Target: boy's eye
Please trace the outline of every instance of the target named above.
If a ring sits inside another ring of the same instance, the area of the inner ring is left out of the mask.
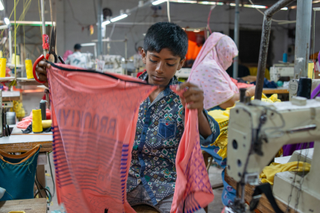
[[[157,62],[155,61],[150,58],[149,57],[150,62],[155,63]]]
[[[175,65],[176,64],[171,64],[167,63],[167,65],[171,67]]]

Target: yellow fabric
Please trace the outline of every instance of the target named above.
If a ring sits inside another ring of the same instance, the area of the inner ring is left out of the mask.
[[[282,100],[278,99],[278,94],[274,94],[269,97],[269,98],[264,94],[262,94],[261,101],[272,103],[278,102],[282,102],[280,101]],[[252,96],[251,100],[254,100],[254,96]]]
[[[250,72],[250,75],[255,76],[257,76],[257,69],[258,71],[257,67],[248,67]],[[265,72],[265,79],[266,77],[269,81],[270,80],[270,76],[269,71],[266,67]]]
[[[290,171],[295,172],[310,171],[310,169],[311,165],[309,163],[299,162],[299,166],[297,161],[293,161],[295,162],[290,162],[285,164],[273,163],[272,163],[268,166],[265,167],[260,175],[261,181],[263,183],[269,183],[272,185],[273,185],[274,179],[275,174],[281,172]]]
[[[12,111],[16,113],[17,118],[21,118],[25,117],[25,111],[23,107],[23,105],[21,101],[13,101],[13,109],[12,107],[10,111]]]
[[[210,146],[214,145],[219,147],[219,151],[217,153],[223,159],[227,157],[227,153],[228,135],[228,125],[230,113],[230,109],[234,108],[233,107],[229,108],[225,109],[227,110],[214,110],[207,113],[212,117],[218,122],[220,129],[220,134],[216,140],[214,140],[216,141],[208,146]],[[277,94],[274,94],[268,98],[268,97],[263,94],[261,100],[267,102],[273,103],[276,102],[281,102],[280,98],[279,100]],[[254,99],[254,97],[251,98]]]
[[[220,134],[213,144],[210,145],[218,146],[219,147],[219,151],[216,153],[223,158],[223,159],[227,157],[227,153],[228,135],[228,124],[230,112],[230,108],[229,108],[225,110],[214,110],[209,112],[208,114],[212,117],[218,122],[220,129]]]

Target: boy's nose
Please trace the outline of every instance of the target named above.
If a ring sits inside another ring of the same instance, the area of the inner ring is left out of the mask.
[[[162,73],[163,71],[163,69],[164,63],[160,61],[161,62],[157,63],[156,70],[154,70],[158,73]]]

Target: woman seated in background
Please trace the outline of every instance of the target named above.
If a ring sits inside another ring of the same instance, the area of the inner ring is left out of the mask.
[[[225,109],[234,106],[235,102],[239,100],[239,91],[236,85],[232,81],[226,70],[227,68],[231,66],[233,58],[238,55],[238,50],[236,45],[230,37],[220,33],[213,33],[206,41],[193,65],[191,73],[188,80],[193,83],[197,84],[204,92],[204,107],[209,111],[215,109]],[[254,96],[255,88],[254,86],[247,89],[246,94],[248,96]]]
[[[232,63],[234,57],[238,55],[238,50],[236,45],[230,37],[220,33],[213,33],[206,41],[194,63],[188,80],[193,83],[197,84],[204,92],[204,108],[209,111],[216,110],[225,110],[226,108],[234,106],[235,102],[239,100],[239,91],[236,85],[232,81],[226,70]],[[222,195],[222,203],[227,206],[231,202],[233,201],[236,195],[236,191],[224,181],[224,171],[223,169],[222,176],[224,187]],[[226,165],[226,159],[222,159],[217,153],[220,148],[211,144],[208,148],[201,147],[207,152],[214,157],[215,161],[224,169]],[[254,86],[247,89],[246,94],[248,96],[254,96],[255,88]]]

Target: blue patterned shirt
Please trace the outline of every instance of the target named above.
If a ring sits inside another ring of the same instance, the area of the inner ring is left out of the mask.
[[[184,115],[185,111],[178,95],[173,92],[168,86],[178,84],[176,77],[173,77],[167,87],[157,97],[151,104],[149,98],[142,102],[139,109],[138,119],[136,129],[136,134],[132,153],[132,157],[127,184],[127,192],[133,191],[140,183],[144,186],[154,206],[164,198],[174,193],[176,174],[175,160],[178,147],[181,138],[184,131]],[[212,130],[212,134],[206,138],[200,137],[200,144],[205,145],[213,143],[220,133],[218,123],[205,112],[205,114]],[[146,81],[148,76],[146,72],[139,77]]]

